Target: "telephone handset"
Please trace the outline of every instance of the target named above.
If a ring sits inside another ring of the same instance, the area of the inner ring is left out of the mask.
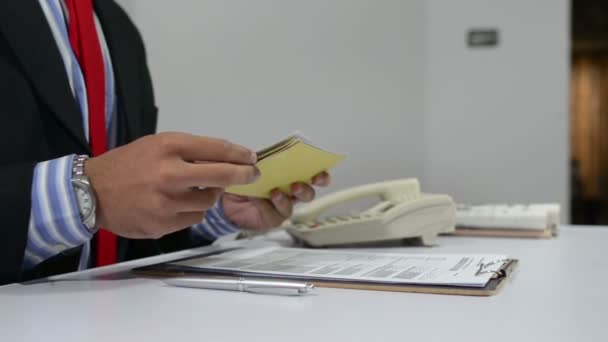
[[[428,194],[421,193],[418,179],[411,178],[364,185],[330,194],[314,201],[299,210],[284,225],[288,233],[312,247],[317,247],[396,240],[410,238],[421,238],[421,242],[425,245],[436,245],[437,234],[453,232],[455,220],[455,205],[448,195]],[[381,201],[367,210],[350,215],[321,218],[324,213],[337,206],[369,197],[378,197]]]

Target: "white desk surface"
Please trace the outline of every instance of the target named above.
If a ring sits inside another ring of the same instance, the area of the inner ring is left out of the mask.
[[[471,297],[397,293],[319,288],[314,296],[288,297],[232,292],[168,287],[153,279],[93,280],[71,280],[32,285],[8,285],[0,288],[0,341],[8,341],[233,341],[237,342],[260,341],[492,341],[607,341],[606,326],[608,319],[608,228],[589,228],[576,227],[562,229],[560,237],[550,240],[532,240],[444,237],[440,239],[441,247],[407,249],[407,252],[438,253],[504,253],[520,259],[519,271],[496,297]]]

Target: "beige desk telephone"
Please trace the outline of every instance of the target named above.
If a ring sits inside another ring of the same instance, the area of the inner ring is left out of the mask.
[[[297,211],[284,225],[288,233],[308,246],[317,247],[376,242],[414,238],[420,238],[423,245],[436,245],[437,234],[454,232],[455,216],[455,206],[451,198],[446,195],[421,193],[418,179],[403,179],[360,186],[330,194],[314,201]],[[365,210],[351,215],[321,218],[323,214],[337,206],[369,197],[379,198],[380,202]]]

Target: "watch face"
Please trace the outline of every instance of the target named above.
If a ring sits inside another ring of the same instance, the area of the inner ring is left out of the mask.
[[[93,209],[93,205],[91,197],[89,193],[85,190],[79,187],[75,188],[77,198],[81,213],[84,217],[88,217]]]

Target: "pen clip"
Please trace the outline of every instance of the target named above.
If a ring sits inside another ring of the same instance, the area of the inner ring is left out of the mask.
[[[299,288],[276,286],[262,286],[250,285],[243,288],[243,291],[260,294],[284,295],[285,296],[296,296],[310,294],[314,288],[314,284],[310,283],[306,283],[303,287]]]

